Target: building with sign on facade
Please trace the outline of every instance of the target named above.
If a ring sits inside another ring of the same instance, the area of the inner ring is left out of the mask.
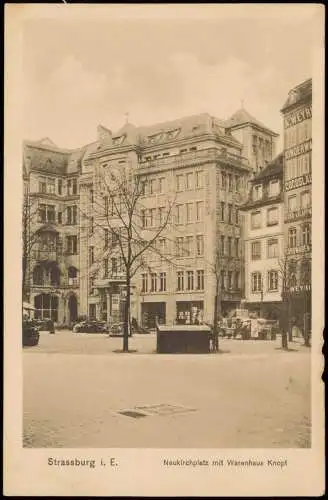
[[[290,303],[290,317],[293,323],[304,332],[310,330],[311,318],[311,258],[312,226],[311,222],[312,212],[311,194],[312,178],[312,80],[308,79],[290,90],[287,100],[281,110],[284,123],[284,203],[285,207],[284,218],[284,226],[285,252],[287,263],[287,287]]]
[[[262,317],[273,319],[279,319],[282,307],[282,264],[284,253],[284,237],[283,222],[284,218],[283,195],[283,154],[280,154],[252,179],[248,200],[241,209],[244,214],[244,245],[245,267],[245,300],[244,307]]]

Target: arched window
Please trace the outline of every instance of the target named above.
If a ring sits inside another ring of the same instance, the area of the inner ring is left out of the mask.
[[[294,227],[290,227],[288,231],[288,247],[291,248],[295,248],[297,243],[297,235],[296,228]]]

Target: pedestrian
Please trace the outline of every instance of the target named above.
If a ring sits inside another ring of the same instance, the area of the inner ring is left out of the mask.
[[[49,331],[50,334],[55,334],[55,329],[54,322],[51,318],[48,323]]]

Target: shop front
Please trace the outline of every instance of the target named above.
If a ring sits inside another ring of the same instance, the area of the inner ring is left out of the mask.
[[[166,320],[166,302],[145,302],[141,304],[141,312],[142,318],[141,323],[143,328],[147,328],[152,329],[156,327],[156,324],[165,324]]]
[[[176,324],[202,324],[204,316],[204,301],[176,301]]]

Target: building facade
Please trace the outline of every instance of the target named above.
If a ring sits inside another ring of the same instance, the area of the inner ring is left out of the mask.
[[[287,263],[287,290],[290,306],[290,316],[294,324],[304,331],[310,330],[311,320],[311,259],[312,237],[312,139],[312,80],[309,79],[290,90],[288,97],[281,111],[284,123],[284,203],[285,207],[284,218],[285,223],[284,228],[285,252]]]
[[[79,279],[80,275],[79,262],[80,243],[79,238],[79,198],[78,181],[83,150],[70,151],[57,148],[50,140],[46,139],[39,142],[25,142],[23,152],[24,207],[23,212],[23,295],[35,306],[35,317],[43,319],[50,318],[56,322],[69,325],[77,319],[79,304]]]
[[[282,307],[283,264],[284,254],[284,220],[283,185],[283,154],[280,154],[252,179],[248,202],[242,208],[244,215],[245,278],[245,299],[244,306],[252,312],[256,312],[259,316],[278,320]]]
[[[115,172],[128,171],[143,187],[138,209],[141,237],[146,239],[157,231],[170,206],[170,214],[167,223],[152,246],[142,257],[143,262],[133,278],[131,289],[131,316],[147,327],[153,327],[156,321],[164,323],[203,321],[212,321],[215,301],[218,296],[220,314],[225,314],[239,306],[243,293],[244,279],[243,231],[239,208],[247,200],[248,184],[253,172],[252,159],[242,155],[249,148],[235,137],[240,124],[223,121],[205,113],[146,127],[137,127],[127,122],[116,134],[99,125],[96,142],[75,151],[61,150],[48,141],[24,144],[25,185],[29,205],[34,205],[36,213],[29,228],[37,237],[29,257],[29,299],[34,303],[39,317],[52,317],[56,322],[69,324],[82,315],[113,322],[122,320],[125,306],[125,268],[117,235],[122,222],[113,209],[115,194],[110,196],[104,182],[104,172]],[[263,126],[263,132],[274,142],[275,134]],[[273,145],[267,152],[268,162],[274,150]],[[244,134],[240,138],[247,142],[249,136]]]

